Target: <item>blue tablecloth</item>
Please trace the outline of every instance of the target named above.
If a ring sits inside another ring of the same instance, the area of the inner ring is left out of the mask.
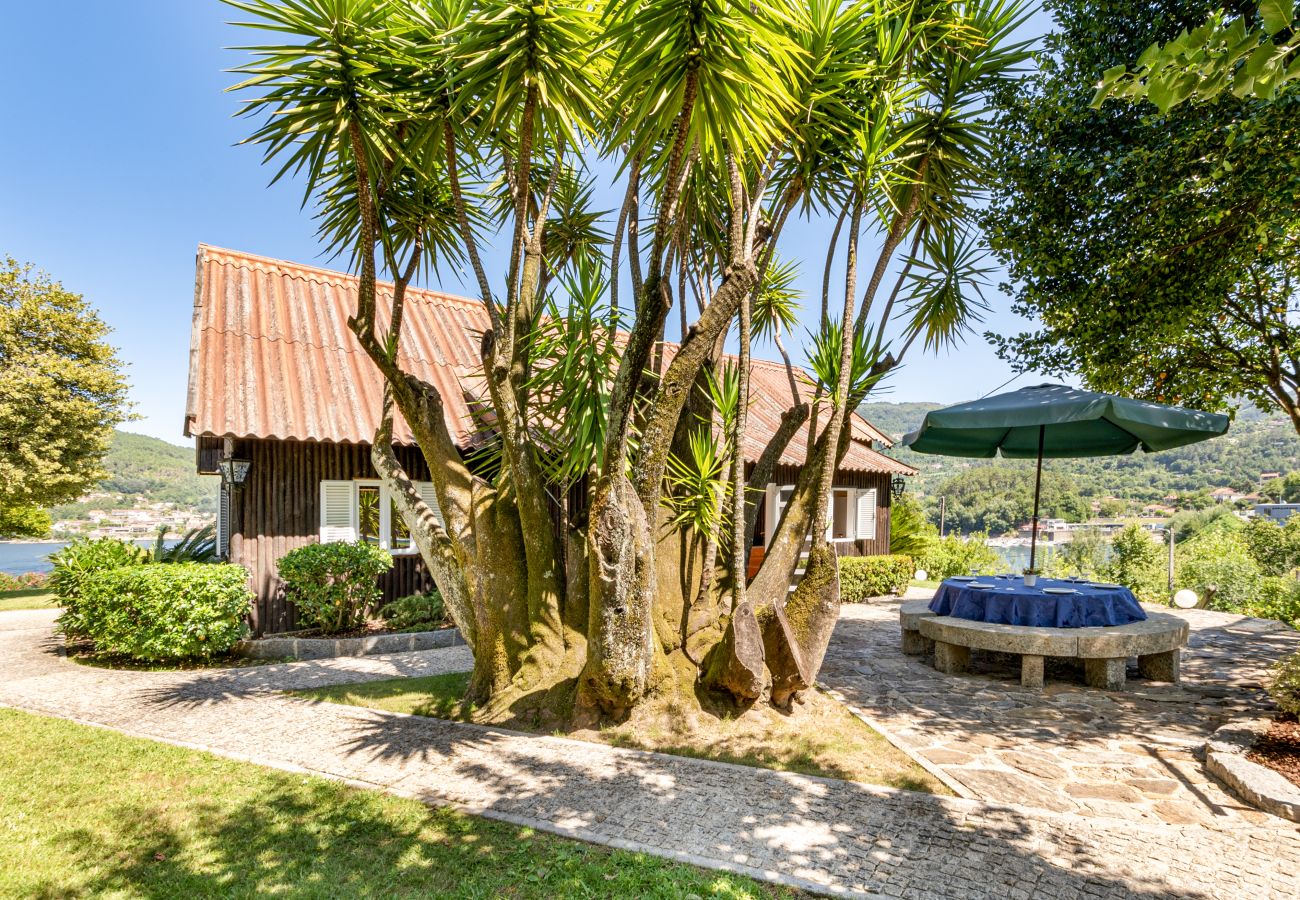
[[[1146,619],[1146,615],[1130,590],[1123,587],[1098,587],[1083,583],[1039,578],[1035,587],[1027,587],[1021,577],[980,576],[978,583],[991,584],[992,588],[973,588],[970,582],[947,580],[942,582],[929,608],[939,615],[996,623],[1052,627],[1083,627],[1121,625]],[[1049,594],[1043,590],[1048,587],[1078,590],[1074,594]]]

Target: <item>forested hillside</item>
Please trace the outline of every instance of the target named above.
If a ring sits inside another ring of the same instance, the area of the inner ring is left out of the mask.
[[[78,518],[89,508],[99,509],[133,507],[140,498],[146,503],[162,502],[206,513],[215,512],[218,479],[196,475],[194,450],[152,437],[119,430],[115,432],[113,442],[103,464],[109,475],[99,483],[98,492],[109,496],[58,507],[51,512],[55,519]]]
[[[1172,494],[1189,494],[1224,486],[1247,492],[1257,489],[1261,473],[1300,470],[1300,439],[1285,417],[1265,415],[1250,407],[1239,411],[1226,436],[1183,448],[1152,454],[1137,453],[1130,456],[1072,460],[1052,460],[1045,463],[1045,470],[1070,480],[1078,494],[1085,498],[1114,496],[1130,501],[1153,502]],[[922,474],[910,480],[908,490],[922,496],[934,495],[951,476],[979,467],[996,466],[1029,472],[1033,461],[981,460],[916,454],[904,448],[895,448],[890,454],[918,468]],[[860,412],[884,431],[897,437],[918,427],[926,411],[940,405],[929,403],[865,403]]]

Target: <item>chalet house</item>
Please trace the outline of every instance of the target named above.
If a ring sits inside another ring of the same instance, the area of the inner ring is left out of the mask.
[[[356,300],[357,278],[345,274],[201,245],[198,253],[184,434],[195,439],[198,472],[222,475],[217,537],[222,556],[247,568],[256,597],[251,623],[258,634],[296,628],[296,616],[279,583],[276,563],[288,551],[311,542],[365,539],[392,553],[395,562],[381,584],[387,599],[430,589],[433,585],[370,461],[369,448],[381,409],[382,380],[346,325]],[[465,453],[486,440],[474,410],[483,408],[478,339],[489,323],[480,302],[413,288],[407,295],[401,362],[404,368],[441,389],[450,430]],[[836,478],[829,535],[841,553],[855,555],[887,553],[891,482],[916,471],[878,452],[892,442],[855,413],[850,447]],[[744,451],[752,466],[792,400],[788,380],[781,364],[755,360],[752,377],[752,401]],[[806,454],[806,429],[790,443],[768,488],[757,529],[754,567],[791,491]],[[394,424],[395,451],[434,505],[429,473],[405,422],[398,416]]]

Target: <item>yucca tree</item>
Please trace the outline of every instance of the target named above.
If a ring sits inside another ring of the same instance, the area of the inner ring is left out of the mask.
[[[486,721],[527,715],[562,725],[630,715],[649,699],[695,697],[699,683],[734,701],[786,701],[814,681],[838,608],[838,575],[822,534],[832,475],[848,446],[848,414],[921,334],[929,345],[956,337],[974,312],[961,270],[927,282],[908,276],[884,306],[873,301],[890,262],[924,223],[927,238],[911,242],[912,272],[944,265],[927,253],[960,228],[967,200],[978,192],[985,143],[980,98],[1023,54],[1007,42],[1020,6],[992,0],[957,2],[786,0],[542,0],[248,0],[231,3],[281,43],[247,48],[241,86],[268,163],[302,178],[326,245],[349,254],[361,282],[351,330],[387,382],[386,418],[377,427],[373,457],[476,660],[471,690]],[[812,355],[820,389],[814,412],[792,382],[792,411],[762,456],[773,462],[799,427],[810,428],[812,453],[759,576],[747,584],[745,566],[752,525],[744,505],[764,460],[746,485],[743,455],[751,335],[790,332],[789,292],[774,253],[789,219],[797,215],[839,215],[847,229],[848,273],[841,316],[824,315]],[[448,264],[467,269],[489,316],[481,357],[493,428],[489,448],[466,461],[454,444],[437,390],[398,364],[405,291]],[[403,413],[429,465],[446,526],[437,523],[391,452],[392,408]],[[590,170],[615,171],[624,196],[612,222],[590,208]],[[863,220],[879,222],[883,242],[860,305],[856,283]],[[815,566],[787,601],[797,548],[812,533]],[[719,365],[728,332],[737,323],[741,353],[730,379]],[[883,339],[898,298],[905,314],[900,352]],[[683,323],[681,343],[666,353],[661,342],[674,304]],[[500,268],[488,268],[482,247],[492,238],[507,252]],[[384,316],[377,308],[380,272],[395,284]]]

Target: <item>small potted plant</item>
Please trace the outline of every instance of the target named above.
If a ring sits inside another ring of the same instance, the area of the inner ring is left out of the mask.
[[[1040,571],[1033,568],[1026,568],[1023,570],[1024,580],[1024,584],[1028,587],[1035,587]]]

